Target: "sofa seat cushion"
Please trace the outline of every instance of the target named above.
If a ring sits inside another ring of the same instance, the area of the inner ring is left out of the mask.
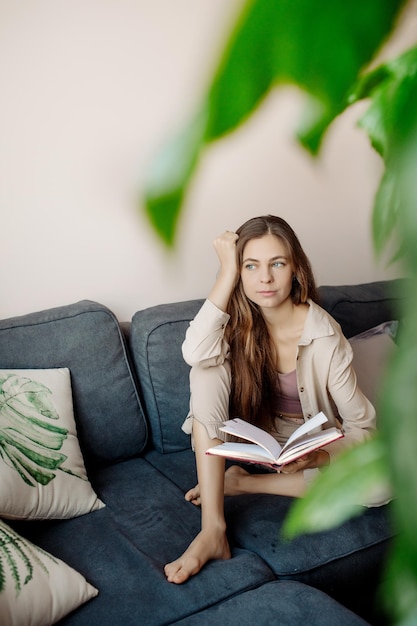
[[[147,441],[147,428],[138,396],[121,329],[114,315],[103,305],[88,300],[77,303],[0,321],[0,369],[29,369],[68,368],[71,376],[75,419],[80,443],[87,469],[89,463],[106,463],[130,457],[140,453]]]
[[[392,538],[392,531],[389,518],[389,505],[371,508],[364,508],[363,513],[330,530],[299,536],[290,541],[281,537],[280,533],[282,525],[293,501],[290,497],[255,494],[226,497],[226,513],[230,530],[240,545],[255,552],[264,558],[279,577],[287,577],[298,576],[304,572],[314,571],[332,561],[351,555]]]
[[[284,539],[281,534],[281,528],[293,501],[293,498],[261,494],[226,497],[225,512],[229,532],[236,544],[257,554],[269,565],[279,579],[297,580],[321,589],[356,612],[362,612],[371,598],[364,598],[361,588],[376,590],[393,533],[390,522],[390,505],[372,508],[364,508],[361,514],[332,529],[321,532],[301,535],[291,540]]]
[[[252,626],[256,624],[277,624],[288,626],[299,626],[303,624],[307,626],[366,626],[367,622],[324,593],[311,587],[295,581],[276,581],[267,583],[256,589],[248,591],[197,614],[192,615],[178,622],[176,626],[218,626],[223,623],[229,626]]]
[[[229,497],[225,498],[225,510],[229,539],[232,544],[254,552],[266,562],[278,578],[296,580],[321,589],[353,610],[368,618],[374,614],[373,597],[365,597],[361,589],[377,591],[383,565],[392,535],[389,505],[363,510],[363,514],[346,522],[340,526],[323,532],[300,536],[288,542],[280,534],[281,527],[294,500],[288,497],[258,494]],[[197,482],[193,451],[185,451],[162,455],[156,451],[148,451],[146,459],[184,493]]]
[[[83,574],[99,591],[99,596],[62,621],[62,625],[92,626],[90,624],[134,626],[144,623],[148,626],[168,624],[247,590],[253,589],[275,579],[270,569],[257,555],[240,548],[233,550],[233,558],[227,561],[212,561],[196,576],[183,585],[175,585],[167,582],[163,570],[164,564],[178,557],[194,537],[200,527],[200,511],[185,501],[181,491],[141,457],[103,468],[93,476],[95,486],[100,497],[107,502],[105,508],[72,520],[35,522],[18,522],[18,529],[21,534],[25,533],[39,545],[60,558]]]
[[[144,454],[144,458],[160,472],[181,490],[183,494],[191,488],[197,483],[197,477],[195,455],[193,451],[189,449],[169,454],[162,454],[154,450],[149,450]]]

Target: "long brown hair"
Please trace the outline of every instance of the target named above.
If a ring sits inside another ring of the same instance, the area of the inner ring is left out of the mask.
[[[238,279],[229,301],[228,312],[231,316],[226,332],[226,337],[230,346],[231,355],[232,385],[230,404],[231,416],[238,416],[266,428],[272,424],[273,417],[272,408],[273,390],[276,386],[277,375],[276,368],[276,351],[260,308],[245,296],[240,276],[243,260],[243,251],[248,241],[271,234],[279,238],[286,248],[289,260],[292,266],[294,275],[291,293],[291,298],[294,304],[306,303],[308,299],[318,302],[318,295],[310,263],[293,229],[281,218],[269,215],[253,218],[243,224],[236,232],[239,236],[236,246],[238,266]]]

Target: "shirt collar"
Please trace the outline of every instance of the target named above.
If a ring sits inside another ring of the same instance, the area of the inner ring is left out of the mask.
[[[329,316],[326,311],[310,299],[308,299],[309,309],[306,319],[302,336],[298,345],[309,345],[313,340],[334,335],[334,330]]]

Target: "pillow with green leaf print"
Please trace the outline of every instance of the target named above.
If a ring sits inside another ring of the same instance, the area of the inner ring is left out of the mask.
[[[22,537],[0,519],[0,613],[2,626],[23,626],[27,624],[34,626],[51,626],[84,603],[98,595],[98,590],[86,581],[82,575],[59,559],[53,556]]]
[[[0,370],[0,517],[11,519],[31,519],[72,518],[101,508],[105,505],[97,496],[88,479],[77,436],[73,410],[71,382],[69,369],[64,368],[37,370]]]

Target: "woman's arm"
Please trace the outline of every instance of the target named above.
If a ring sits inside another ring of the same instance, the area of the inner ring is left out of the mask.
[[[224,338],[225,328],[229,319],[229,315],[216,307],[210,300],[206,300],[194,319],[190,322],[182,348],[183,359],[192,367],[198,366],[203,367],[209,367],[222,364],[226,358],[230,348]]]
[[[353,444],[365,440],[376,428],[376,412],[374,407],[358,386],[357,377],[352,364],[353,353],[350,345],[346,338],[342,336],[339,349],[335,351],[332,361],[329,374],[329,392],[336,406],[343,425],[344,438],[328,446],[330,455],[332,455]]]
[[[182,350],[185,361],[192,366],[209,367],[223,363],[230,348],[224,338],[224,331],[230,316],[225,312],[232,292],[237,280],[236,243],[238,236],[228,230],[214,240],[213,244],[220,262],[220,268],[213,286],[208,298],[188,328]]]
[[[235,233],[227,231],[214,240],[213,244],[220,262],[220,268],[214,285],[208,297],[210,301],[223,311],[227,310],[228,303],[237,279],[238,270],[236,254],[236,243],[239,236]]]

